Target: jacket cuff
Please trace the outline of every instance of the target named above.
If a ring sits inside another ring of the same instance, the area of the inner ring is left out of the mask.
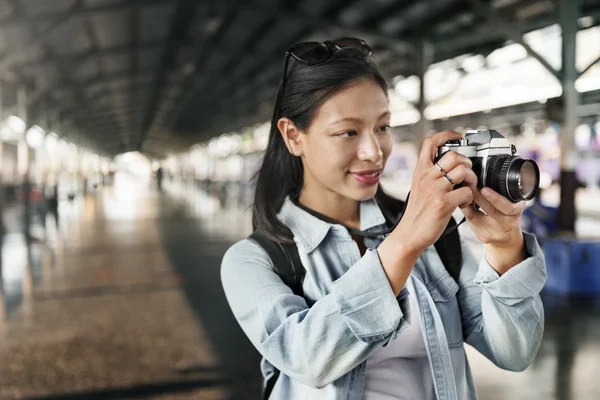
[[[343,276],[333,283],[331,293],[340,313],[344,318],[350,329],[357,338],[365,342],[372,342],[381,341],[391,336],[396,336],[406,323],[405,312],[409,312],[408,291],[404,288],[397,297],[395,297],[376,250],[367,250],[364,256],[346,272]]]
[[[481,285],[484,289],[501,302],[509,305],[513,305],[518,303],[525,299],[533,297],[540,293],[546,281],[546,271],[544,255],[537,241],[533,235],[527,233],[523,233],[525,242],[526,250],[529,257],[520,263],[510,269],[501,276],[495,271],[483,257],[474,280],[476,284]]]

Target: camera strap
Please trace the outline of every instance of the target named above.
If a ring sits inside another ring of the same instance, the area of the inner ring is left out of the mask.
[[[392,232],[396,227],[402,218],[410,197],[410,193],[409,191],[403,209],[399,216],[391,216],[382,209],[381,210],[386,220],[387,228],[380,231],[372,232],[363,231],[346,225],[336,220],[326,216],[299,203],[295,198],[290,200],[298,207],[317,218],[325,222],[332,224],[340,225],[347,229],[350,234],[361,237],[376,237],[386,235]],[[466,221],[465,217],[457,224],[450,224],[445,230],[440,237],[441,239],[453,233],[460,225]]]
[[[330,224],[340,225],[347,229],[350,234],[362,237],[375,237],[388,234],[392,232],[397,224],[397,222],[391,227],[389,227],[381,231],[373,232],[366,232],[346,225],[334,219],[328,217],[299,203],[296,198],[291,201],[298,207],[317,218],[321,220]],[[387,223],[387,217],[386,220]]]

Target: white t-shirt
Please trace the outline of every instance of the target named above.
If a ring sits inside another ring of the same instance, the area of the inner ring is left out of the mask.
[[[379,349],[367,360],[366,375],[363,393],[363,400],[432,400],[436,398],[433,380],[422,331],[421,323],[420,310],[416,297],[412,275],[407,282],[407,287],[410,293],[409,300],[412,317],[412,324],[399,334],[397,338],[386,346]]]

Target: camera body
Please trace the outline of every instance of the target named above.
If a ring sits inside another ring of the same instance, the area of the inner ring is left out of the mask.
[[[505,137],[495,130],[468,130],[463,139],[450,141],[439,147],[436,162],[448,151],[454,151],[469,157],[473,164],[473,170],[477,176],[479,189],[488,186],[514,203],[524,200],[529,200],[534,197],[539,187],[539,168],[534,161],[518,157],[516,147],[508,141]]]

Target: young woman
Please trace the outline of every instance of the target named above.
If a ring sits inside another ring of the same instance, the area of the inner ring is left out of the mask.
[[[301,43],[288,50],[283,78],[274,110],[268,147],[258,176],[253,213],[253,225],[278,243],[296,243],[306,275],[302,285],[304,296],[298,296],[281,280],[264,250],[252,240],[241,240],[228,250],[222,262],[221,279],[230,307],[248,338],[264,357],[261,367],[265,379],[281,370],[269,399],[387,400],[476,399],[476,392],[462,343],[468,342],[499,367],[522,372],[534,359],[543,333],[544,315],[539,293],[545,281],[545,266],[542,252],[533,237],[520,231],[520,218],[525,204],[515,204],[489,189],[478,190],[470,159],[452,151],[435,163],[436,149],[447,141],[461,138],[456,132],[445,131],[428,138],[421,149],[404,215],[391,233],[385,233],[385,219],[379,205],[393,201],[379,188],[379,178],[393,147],[386,83],[369,57],[371,49],[359,39],[342,39],[323,43]],[[485,257],[478,264],[466,244],[462,244],[463,265],[458,282],[449,275],[433,245],[443,233],[456,207],[461,209],[474,233],[485,245]]]

